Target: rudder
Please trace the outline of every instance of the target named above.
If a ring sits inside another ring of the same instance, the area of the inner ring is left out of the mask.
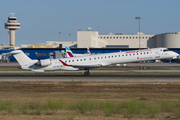
[[[24,53],[24,52],[20,50],[15,50],[17,51],[13,51],[7,54],[13,55],[21,66],[23,66],[33,62],[33,60],[32,60],[25,54]]]

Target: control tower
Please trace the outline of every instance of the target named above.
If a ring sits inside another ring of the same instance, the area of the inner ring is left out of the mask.
[[[10,30],[9,43],[10,46],[15,46],[15,31],[16,29],[20,29],[20,23],[17,23],[17,19],[16,21],[17,17],[14,17],[13,14],[16,14],[14,13],[9,13],[12,14],[12,16],[7,18],[9,19],[8,20],[6,24],[5,22],[5,29],[9,29]]]

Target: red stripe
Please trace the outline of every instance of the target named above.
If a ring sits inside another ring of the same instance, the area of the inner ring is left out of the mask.
[[[59,60],[64,66],[68,66],[68,64],[66,64],[66,63],[59,59]]]

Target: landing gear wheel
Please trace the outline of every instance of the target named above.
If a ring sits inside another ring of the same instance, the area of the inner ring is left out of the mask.
[[[87,76],[89,74],[86,72],[84,72],[84,75]]]
[[[88,72],[88,75],[90,75],[90,72]]]
[[[85,77],[86,76],[90,75],[90,74],[89,70],[88,70],[84,72]]]

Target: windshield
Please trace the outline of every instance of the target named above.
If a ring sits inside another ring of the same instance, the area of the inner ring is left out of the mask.
[[[169,49],[164,49],[163,52],[171,51]]]

